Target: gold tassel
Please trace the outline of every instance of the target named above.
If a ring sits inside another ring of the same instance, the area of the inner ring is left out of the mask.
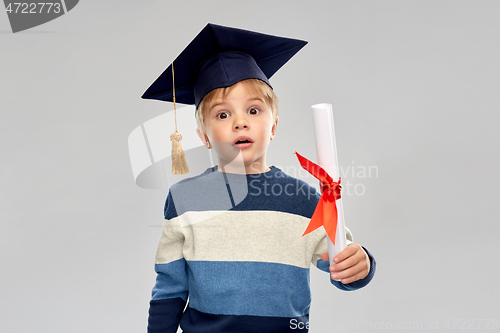
[[[173,93],[174,112],[175,124],[175,133],[171,134],[170,139],[172,142],[172,150],[171,154],[172,162],[172,174],[180,175],[185,174],[189,172],[188,166],[186,161],[185,154],[180,142],[182,138],[181,134],[177,130],[176,105],[175,95],[174,72],[174,66],[172,62]]]
[[[172,150],[171,154],[172,160],[172,174],[178,174],[176,175],[185,174],[189,172],[189,171],[185,156],[185,154],[180,142],[182,138],[181,134],[177,131],[170,135],[170,139],[172,142]]]

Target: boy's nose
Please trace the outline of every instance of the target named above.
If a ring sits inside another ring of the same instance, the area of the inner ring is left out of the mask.
[[[237,130],[241,129],[245,129],[249,127],[249,125],[247,121],[244,117],[238,117],[234,122],[234,129]]]

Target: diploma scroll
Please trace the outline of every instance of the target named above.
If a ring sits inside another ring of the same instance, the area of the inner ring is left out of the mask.
[[[336,181],[338,180],[340,175],[338,161],[335,136],[333,113],[331,104],[324,103],[311,106],[312,110],[318,164]],[[343,211],[342,198],[336,199],[337,211],[337,227],[335,241],[335,245],[328,237],[328,251],[330,264],[333,264],[333,258],[343,250],[346,246],[346,237],[344,217]]]

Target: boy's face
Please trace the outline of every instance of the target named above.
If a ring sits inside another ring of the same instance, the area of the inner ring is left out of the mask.
[[[261,173],[269,170],[266,161],[266,153],[269,142],[274,138],[278,120],[274,120],[271,107],[267,104],[262,96],[247,89],[244,84],[238,81],[231,89],[225,98],[221,94],[211,102],[205,115],[205,133],[198,132],[202,141],[208,140],[217,152],[220,166],[231,172],[228,168],[240,153],[245,167],[244,173]]]

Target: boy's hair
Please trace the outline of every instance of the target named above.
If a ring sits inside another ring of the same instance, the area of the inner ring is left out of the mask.
[[[274,92],[270,86],[261,80],[257,79],[244,79],[246,80],[238,81],[245,85],[245,87],[253,93],[255,93],[264,97],[264,99],[271,108],[274,121],[278,116],[278,100]],[[198,107],[196,114],[196,121],[199,128],[203,131],[205,131],[204,117],[207,111],[206,106],[209,106],[212,101],[221,95],[224,99],[235,85],[227,87],[214,89],[204,96]]]

